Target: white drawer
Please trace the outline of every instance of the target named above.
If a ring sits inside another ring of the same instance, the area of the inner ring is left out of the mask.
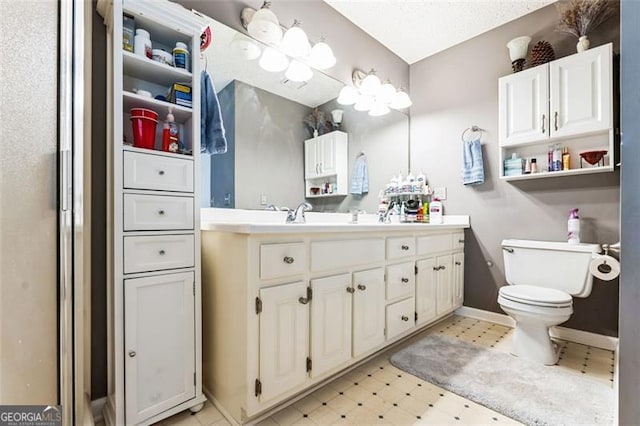
[[[381,238],[370,238],[368,239],[329,241],[315,241],[311,242],[311,271],[316,272],[379,262],[384,261],[385,253],[385,241]]]
[[[387,300],[392,300],[400,297],[413,295],[415,291],[415,266],[413,262],[409,262],[401,264],[389,266],[386,269],[387,278],[386,289],[386,294]]]
[[[423,236],[417,238],[417,251],[418,255],[427,255],[436,253],[440,253],[452,250],[452,233],[445,233],[443,234],[439,234]]]
[[[188,234],[186,235],[130,236],[132,237],[124,237],[124,274],[132,273],[190,267],[194,266],[194,234]]]
[[[264,244],[260,246],[260,279],[269,279],[295,275],[304,273],[307,268],[307,257],[304,243],[288,243]]]
[[[459,249],[463,249],[464,247],[465,238],[464,231],[459,231],[461,232],[454,232],[452,235],[452,246],[454,250]]]
[[[124,188],[157,190],[183,192],[194,192],[193,161],[188,159],[174,158],[150,154],[137,153],[133,152],[125,151],[123,164],[124,172],[123,184]]]
[[[393,238],[388,238],[387,241],[386,253],[387,259],[393,259],[405,257],[414,255],[416,251],[416,246],[415,238],[411,237],[397,237]]]
[[[386,306],[386,338],[389,339],[393,338],[408,330],[409,330],[415,326],[415,298],[411,298]]]
[[[194,228],[194,197],[188,197],[164,196],[132,194],[124,194],[124,231],[149,230],[190,230]]]

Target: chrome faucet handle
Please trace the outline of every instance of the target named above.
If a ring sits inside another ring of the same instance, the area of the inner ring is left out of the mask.
[[[273,204],[269,204],[265,209],[265,210],[276,211],[280,211],[280,210],[277,206]]]

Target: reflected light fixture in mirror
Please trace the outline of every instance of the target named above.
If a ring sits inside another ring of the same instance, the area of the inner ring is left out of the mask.
[[[289,65],[289,61],[286,56],[282,53],[275,49],[270,47],[266,47],[263,52],[259,62],[260,67],[267,71],[272,72],[280,72],[285,70]]]
[[[297,82],[304,82],[312,79],[313,73],[310,67],[294,59],[291,62],[285,74],[286,78],[292,81]]]
[[[311,48],[307,35],[300,27],[300,21],[294,20],[293,26],[286,31],[280,44],[280,49],[286,54],[294,58],[299,58],[309,56]]]
[[[412,103],[408,95],[402,88],[397,91],[388,79],[383,84],[372,69],[369,74],[357,69],[353,71],[352,78],[355,87],[347,85],[343,87],[338,97],[337,102],[342,105],[354,105],[354,109],[358,111],[368,111],[370,116],[381,116],[389,113],[391,109],[402,109],[410,107]]]
[[[247,30],[252,37],[267,44],[276,44],[280,42],[282,38],[282,30],[276,16],[269,8],[272,3],[265,1],[260,9],[254,13],[250,21],[247,26]]]
[[[310,64],[320,70],[324,70],[328,69],[332,67],[336,64],[336,59],[331,48],[326,42],[325,38],[321,38],[319,42],[314,45],[311,50],[309,60]]]
[[[253,60],[258,58],[261,54],[261,48],[255,41],[240,33],[236,33],[231,43],[232,48],[235,49],[241,53],[245,59],[249,60]]]

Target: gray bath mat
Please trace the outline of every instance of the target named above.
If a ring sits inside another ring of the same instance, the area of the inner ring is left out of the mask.
[[[529,425],[572,425],[613,424],[614,393],[611,387],[598,381],[551,366],[545,366],[449,337],[437,335],[428,337],[405,348],[393,355],[389,361],[396,367],[509,417]]]

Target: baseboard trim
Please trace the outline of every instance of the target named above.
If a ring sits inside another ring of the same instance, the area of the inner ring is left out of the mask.
[[[550,328],[550,334],[552,337],[577,343],[608,350],[617,351],[618,347],[618,338],[559,326]],[[455,311],[455,314],[494,323],[505,326],[512,327],[516,324],[513,319],[507,315],[483,310],[471,307],[463,306]]]
[[[103,397],[95,400],[92,400],[90,404],[91,406],[91,411],[94,423],[95,424],[104,421],[103,411],[106,405],[107,401],[107,397]]]

